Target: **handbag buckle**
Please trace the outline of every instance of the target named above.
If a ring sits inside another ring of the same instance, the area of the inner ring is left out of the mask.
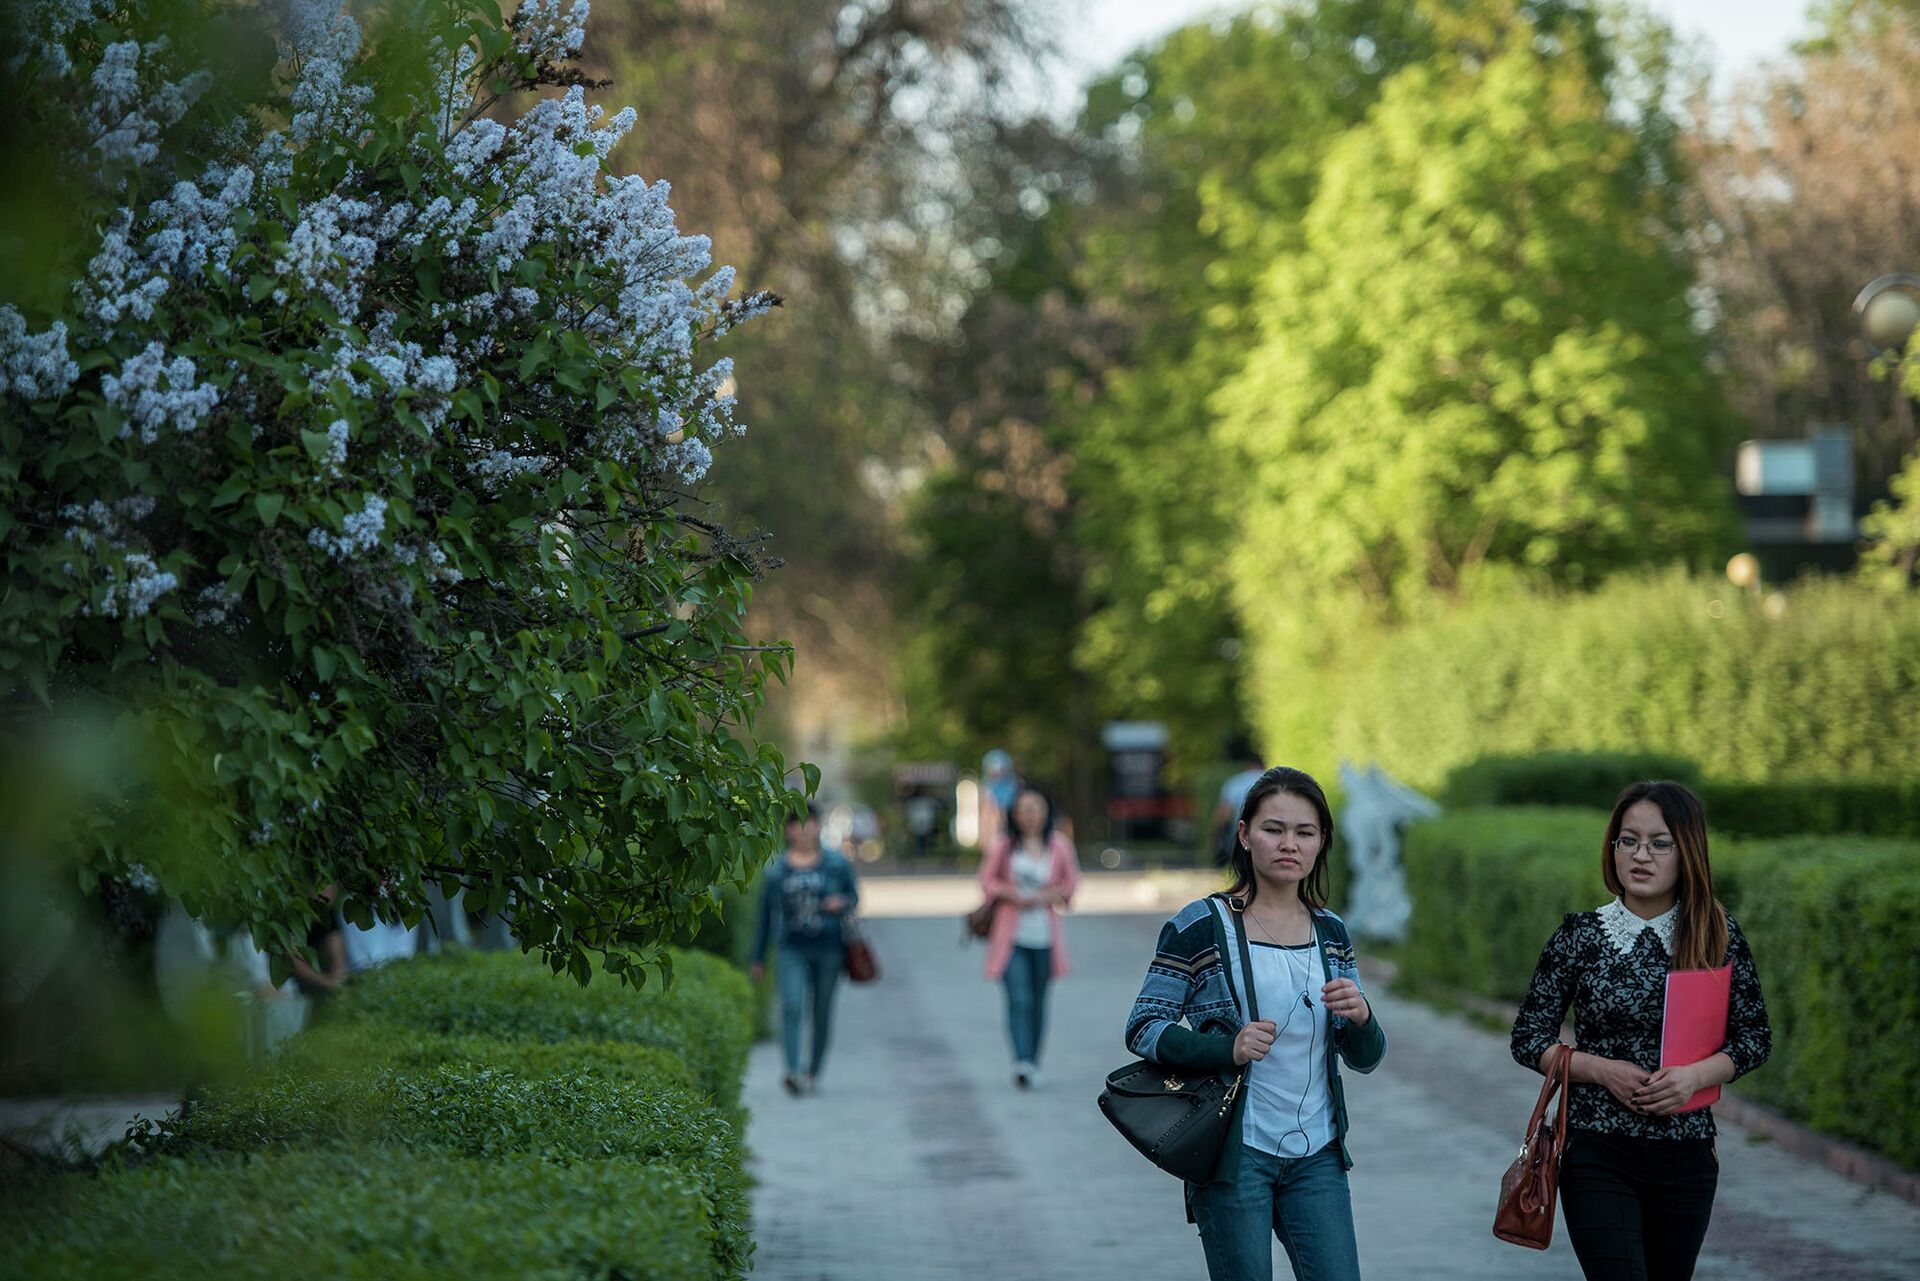
[[[1173,1076],[1169,1076],[1163,1079],[1163,1087],[1169,1091],[1176,1091],[1184,1087],[1184,1082],[1178,1078]]]

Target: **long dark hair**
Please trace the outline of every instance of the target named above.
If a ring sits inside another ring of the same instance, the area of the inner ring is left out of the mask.
[[[1277,793],[1293,794],[1306,800],[1315,808],[1322,831],[1322,846],[1310,872],[1298,885],[1299,900],[1311,910],[1323,909],[1328,903],[1328,862],[1334,847],[1334,831],[1330,806],[1323,790],[1314,777],[1292,767],[1278,766],[1265,770],[1249,791],[1242,805],[1229,866],[1235,879],[1229,894],[1250,906],[1259,891],[1253,868],[1251,852],[1239,834],[1241,828],[1250,826],[1254,815],[1267,797]]]
[[[1614,849],[1627,809],[1644,800],[1657,804],[1671,833],[1678,863],[1676,885],[1678,911],[1671,962],[1674,969],[1711,969],[1723,964],[1729,943],[1725,909],[1714,896],[1704,809],[1694,792],[1676,782],[1655,780],[1634,783],[1620,793],[1614,804],[1603,847],[1603,878],[1609,891],[1624,899],[1625,889],[1615,864]]]
[[[1013,814],[1023,796],[1030,793],[1038,797],[1045,807],[1045,815],[1039,836],[1043,844],[1049,844],[1055,827],[1055,809],[1052,799],[1044,789],[1032,782],[1022,782],[1016,791],[1013,806],[1009,808],[1006,817],[1006,831],[1011,846],[1017,847],[1023,835]]]

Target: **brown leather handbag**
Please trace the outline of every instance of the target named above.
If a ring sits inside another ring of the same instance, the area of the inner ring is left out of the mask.
[[[964,932],[963,941],[975,939],[984,940],[990,937],[998,901],[989,899],[963,916]]]
[[[1501,1240],[1534,1249],[1548,1249],[1553,1229],[1560,1161],[1564,1150],[1572,1048],[1562,1044],[1545,1073],[1545,1080],[1528,1124],[1525,1139],[1518,1155],[1502,1177],[1493,1232]],[[1560,1095],[1557,1116],[1549,1129],[1545,1111],[1557,1090]]]

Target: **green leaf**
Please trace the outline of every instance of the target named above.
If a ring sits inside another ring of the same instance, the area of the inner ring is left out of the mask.
[[[284,509],[286,501],[285,496],[277,493],[257,493],[254,501],[255,509],[263,524],[270,527],[275,524]]]

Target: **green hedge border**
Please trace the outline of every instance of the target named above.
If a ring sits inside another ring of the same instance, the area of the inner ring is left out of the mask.
[[[465,952],[399,963],[358,978],[258,1075],[198,1095],[179,1118],[145,1129],[99,1171],[30,1181],[12,1189],[0,1243],[0,1273],[26,1278],[87,1277],[197,1281],[206,1274],[268,1278],[327,1274],[472,1281],[624,1277],[639,1281],[705,1281],[746,1276],[752,1255],[739,1094],[753,1023],[753,989],[738,969],[705,952],[673,950],[671,985],[652,979],[638,991],[604,978],[584,989],[522,955]]]

